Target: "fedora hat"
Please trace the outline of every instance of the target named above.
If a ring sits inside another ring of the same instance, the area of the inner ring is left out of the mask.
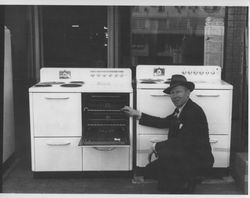
[[[176,75],[172,75],[170,83],[170,84],[171,85],[162,92],[169,94],[172,89],[173,88],[180,85],[184,86],[190,90],[191,91],[193,91],[195,87],[194,83],[186,80],[185,76],[177,74]]]

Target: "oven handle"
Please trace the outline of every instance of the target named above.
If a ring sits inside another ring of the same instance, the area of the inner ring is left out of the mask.
[[[69,142],[64,142],[66,143],[60,142],[56,142],[58,143],[47,143],[48,146],[66,146],[72,144]]]
[[[170,95],[166,94],[149,94],[153,97],[170,97]]]
[[[96,150],[101,151],[112,151],[117,148],[115,147],[92,147]]]
[[[69,97],[44,97],[48,100],[65,100],[69,99]]]
[[[219,94],[213,95],[208,95],[196,94],[197,97],[219,97],[220,95]]]

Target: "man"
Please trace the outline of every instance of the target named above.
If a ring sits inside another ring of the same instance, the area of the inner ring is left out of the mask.
[[[175,111],[170,115],[164,118],[155,117],[138,111],[126,106],[122,109],[127,115],[136,117],[139,121],[139,124],[152,127],[163,128],[169,128],[168,139],[164,141],[153,144],[153,149],[158,157],[156,160],[146,166],[144,177],[151,177],[155,175],[158,180],[158,186],[159,190],[168,192],[169,193],[186,193],[187,191],[189,179],[203,171],[213,166],[214,160],[213,156],[211,152],[211,147],[209,142],[208,125],[206,117],[201,107],[190,99],[190,94],[194,89],[194,83],[187,81],[185,77],[181,75],[173,75],[171,79],[170,86],[163,91],[164,93],[169,94],[173,103],[176,107]]]

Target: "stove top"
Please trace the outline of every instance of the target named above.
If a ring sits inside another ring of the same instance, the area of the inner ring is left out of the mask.
[[[190,66],[184,65],[180,66],[172,65],[138,65],[136,69],[137,88],[147,89],[148,88],[157,89],[157,88],[161,89],[166,88],[169,86],[172,75],[176,74],[180,74],[185,76],[188,81],[192,81],[195,85],[196,88],[201,89],[232,89],[232,86],[221,79],[221,67],[217,66]]]
[[[41,81],[29,89],[30,92],[132,92],[132,79],[131,70],[127,68],[126,69],[116,68],[42,68],[40,71],[40,77]]]
[[[51,82],[42,82],[38,83],[35,85],[33,86],[38,87],[50,87],[54,86],[69,87],[80,87],[85,83],[82,81],[71,81],[67,83],[68,82],[58,82],[55,81]]]

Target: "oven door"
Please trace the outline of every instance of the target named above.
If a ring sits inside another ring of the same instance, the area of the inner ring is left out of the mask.
[[[82,139],[81,143],[84,145],[130,145],[129,124],[129,117],[124,114],[120,109],[126,105],[129,105],[129,94],[125,93],[84,93],[82,98],[83,104],[83,115],[82,113],[83,121],[83,126]]]
[[[83,127],[82,136],[79,146],[83,146],[82,147],[83,171],[125,171],[132,170],[132,146],[130,129],[131,131],[131,119],[123,113],[120,109],[126,105],[130,105],[131,98],[129,93],[82,93],[82,102],[83,106],[82,115],[83,118],[82,123]]]

